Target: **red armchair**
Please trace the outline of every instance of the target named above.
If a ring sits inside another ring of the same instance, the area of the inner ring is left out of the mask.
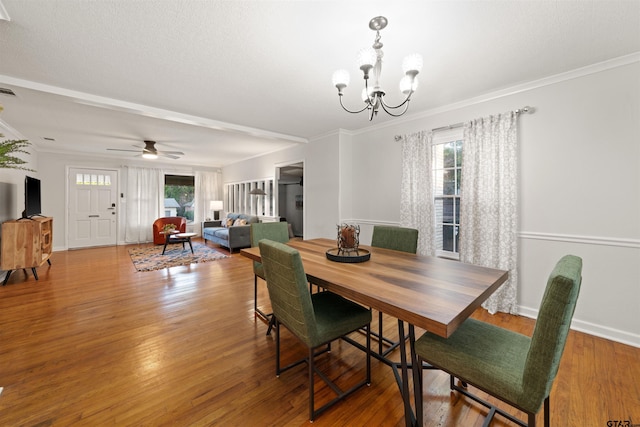
[[[186,232],[186,218],[182,217],[161,217],[154,221],[153,226],[153,238],[156,245],[165,243],[165,235],[160,234],[166,224],[173,224],[179,232],[184,233]]]

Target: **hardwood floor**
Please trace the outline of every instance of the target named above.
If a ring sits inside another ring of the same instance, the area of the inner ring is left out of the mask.
[[[51,265],[38,268],[39,282],[19,271],[12,274],[7,286],[0,289],[0,426],[92,425],[137,425],[295,426],[309,424],[306,365],[274,377],[274,337],[265,336],[266,325],[253,315],[253,275],[250,261],[236,253],[227,259],[151,272],[136,272],[125,246],[54,252]],[[629,420],[640,424],[640,349],[571,331],[551,397],[551,425],[606,426],[609,420]],[[320,416],[313,424],[319,426],[403,426],[402,402],[391,369],[372,359],[372,386],[361,390]],[[486,410],[468,399],[449,396],[447,375],[436,371],[425,371],[425,426],[477,426],[482,424]],[[347,344],[335,342],[331,355],[318,360],[328,373],[346,384],[364,373],[364,355]],[[473,316],[530,335],[533,328],[533,320],[504,314],[492,316],[480,309]],[[283,357],[290,360],[305,353],[304,348],[283,328]],[[319,380],[315,383],[319,403],[331,395]],[[384,319],[388,335],[397,336],[395,318]],[[260,304],[268,310],[267,289],[261,285]],[[498,417],[491,426],[513,425]]]

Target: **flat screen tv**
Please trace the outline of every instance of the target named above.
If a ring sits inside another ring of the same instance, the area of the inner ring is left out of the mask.
[[[23,212],[23,218],[29,218],[33,216],[41,214],[41,184],[40,180],[29,176],[25,176],[25,209]]]

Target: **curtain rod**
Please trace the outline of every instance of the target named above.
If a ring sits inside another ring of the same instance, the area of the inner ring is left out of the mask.
[[[460,122],[458,123],[452,124],[445,126],[435,128],[431,129],[431,132],[434,132],[446,130],[455,129],[463,126],[465,122]],[[525,106],[521,108],[512,111],[517,115],[527,113],[533,114],[535,112],[535,108],[529,106]],[[396,142],[402,139],[402,135],[396,135],[395,138]]]

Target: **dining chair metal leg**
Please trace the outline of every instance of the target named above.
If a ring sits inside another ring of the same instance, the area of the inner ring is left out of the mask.
[[[407,360],[406,349],[404,346],[400,348],[401,366],[401,392],[403,397],[405,417],[405,420],[407,427],[411,427],[413,423],[411,419],[412,412],[408,380],[408,365]],[[398,318],[398,329],[400,341],[404,341],[405,337],[404,330],[404,322]]]
[[[528,414],[528,427],[535,427],[536,423],[536,418],[535,414]]]
[[[309,347],[308,360],[309,392],[309,416],[310,422],[313,422],[315,413],[314,408],[314,382],[315,374],[314,349]]]
[[[266,313],[259,309],[257,304],[258,290],[257,292],[258,280],[258,276],[254,274],[254,313],[256,314],[268,322],[268,328],[266,334],[268,337],[270,334],[274,324],[273,319],[273,314]]]
[[[367,353],[366,351],[367,357],[367,385],[370,386],[371,384],[371,331],[371,327],[370,323],[367,327],[367,334],[366,341]]]
[[[414,372],[414,391],[416,402],[416,419],[418,425],[422,425],[423,421],[423,374],[421,369],[417,369],[417,366],[422,366],[423,360],[420,356],[416,356],[416,365],[411,367]],[[416,375],[419,378],[416,382]]]
[[[379,311],[378,330],[378,354],[381,355],[383,354],[383,338],[382,340],[383,334],[383,315],[381,311]]]
[[[276,377],[279,377],[281,372],[280,367],[280,326],[278,320],[277,320],[274,315],[274,321],[276,333]]]
[[[418,425],[422,425],[422,392],[423,380],[422,367],[423,365],[415,350],[415,327],[409,323],[409,339],[411,363],[411,371],[413,375],[414,393],[414,400],[416,423]]]
[[[549,427],[550,425],[550,400],[549,396],[547,396],[544,402],[544,413],[545,411],[544,420],[544,425],[545,427]]]

